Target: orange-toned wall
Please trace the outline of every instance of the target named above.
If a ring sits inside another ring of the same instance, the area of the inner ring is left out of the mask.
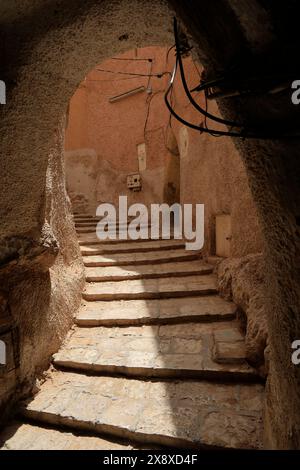
[[[163,202],[168,196],[168,178],[170,174],[168,170],[174,159],[165,144],[165,136],[169,113],[163,103],[164,90],[166,89],[170,75],[166,73],[170,67],[166,62],[167,48],[150,47],[129,52],[121,56],[119,60],[110,59],[95,68],[83,81],[70,102],[68,122],[65,141],[68,188],[72,199],[78,192],[87,198],[87,210],[94,212],[98,204],[102,202],[117,203],[119,195],[128,195],[130,203],[141,202],[148,204],[155,202]],[[142,172],[142,192],[133,192],[127,188],[127,175],[139,171],[137,146],[146,142],[146,168]],[[128,96],[117,102],[111,103],[108,98],[127,92],[143,85],[146,90],[133,96]],[[125,73],[103,73],[96,69]],[[149,74],[154,75],[161,74],[161,78],[143,76]],[[141,74],[137,76],[126,75],[126,73]],[[175,189],[172,199],[176,199]],[[83,203],[84,198],[76,198]]]
[[[228,137],[217,137],[188,128],[172,117],[171,125],[179,147],[181,172],[180,181],[180,197],[181,203],[205,203],[205,251],[211,254],[215,254],[216,244],[216,215],[227,214],[231,215],[230,250],[231,256],[238,257],[262,251],[262,237],[260,227],[249,186],[246,171],[232,139]],[[184,93],[179,74],[177,72],[172,103],[177,113],[188,121],[201,126],[205,124],[204,118],[189,102]],[[184,62],[185,74],[190,90],[199,84],[199,77],[202,71],[202,65],[187,58]],[[193,96],[204,110],[206,106],[204,94],[195,92]],[[215,101],[208,101],[208,109],[210,113],[220,116],[217,105]],[[222,125],[207,119],[206,124],[210,129],[229,130]]]
[[[108,60],[95,68],[83,81],[70,102],[68,124],[65,141],[67,182],[68,190],[76,210],[95,213],[97,205],[103,202],[117,203],[119,195],[128,195],[130,204],[134,202],[152,203],[171,202],[205,203],[205,252],[214,254],[215,250],[215,219],[217,214],[230,214],[232,227],[231,256],[241,256],[261,250],[262,246],[260,230],[244,167],[231,139],[227,137],[216,138],[188,128],[171,117],[163,101],[175,60],[174,49],[167,54],[168,48],[149,47],[143,49],[133,50],[115,59]],[[179,75],[177,74],[171,99],[175,111],[189,121],[199,124],[203,123],[203,117],[194,109],[185,96]],[[127,189],[126,180],[128,174],[139,171],[137,146],[146,142],[146,169],[141,172],[143,186],[141,192],[132,192]],[[200,81],[201,65],[188,57],[183,60],[189,87],[193,88]],[[143,85],[148,90],[114,103],[108,102],[110,98]],[[217,105],[213,101],[208,105],[211,112],[218,113]],[[195,98],[205,108],[203,95],[195,93]],[[148,74],[158,74],[162,77],[147,77]],[[102,72],[98,69],[122,73]],[[207,122],[210,126],[215,127],[215,123]],[[125,75],[131,73],[141,75],[137,76]]]

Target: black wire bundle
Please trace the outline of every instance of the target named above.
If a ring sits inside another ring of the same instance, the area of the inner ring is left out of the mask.
[[[186,81],[182,59],[182,55],[184,51],[180,44],[178,30],[177,21],[174,17],[174,31],[176,54],[176,61],[172,77],[168,88],[165,94],[165,102],[172,116],[187,127],[197,130],[203,133],[207,133],[214,136],[227,136],[237,138],[247,138],[268,140],[287,139],[296,139],[300,138],[300,135],[295,135],[283,134],[279,135],[263,133],[259,131],[253,132],[246,131],[241,124],[231,121],[223,119],[208,112],[207,107],[207,89],[220,83],[222,78],[199,86],[194,90],[205,92],[206,102],[206,109],[203,109],[193,98],[189,89]],[[175,112],[170,103],[168,98],[171,91],[178,67],[179,67],[182,84],[187,97],[194,108],[205,117],[204,126],[200,126],[187,121]],[[238,132],[230,130],[231,131],[212,130],[207,127],[206,120],[207,118],[232,128],[238,128],[243,129]]]

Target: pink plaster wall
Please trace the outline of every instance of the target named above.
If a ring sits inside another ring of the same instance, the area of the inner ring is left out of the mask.
[[[227,137],[217,138],[187,128],[173,118],[169,126],[169,113],[164,102],[164,93],[167,87],[174,63],[174,51],[170,52],[167,59],[167,47],[149,47],[133,50],[119,56],[120,60],[110,59],[96,67],[82,82],[70,102],[68,124],[65,141],[67,184],[74,208],[82,212],[93,213],[100,202],[117,202],[119,195],[128,195],[129,203],[142,202],[146,204],[164,202],[205,203],[205,251],[211,254],[215,253],[215,217],[219,214],[230,214],[232,226],[231,256],[240,256],[261,251],[262,243],[258,220],[250,192],[244,167],[231,139]],[[192,107],[185,96],[178,73],[171,101],[175,110],[187,120],[199,124],[204,120]],[[126,187],[126,175],[138,171],[137,145],[146,142],[147,159],[146,170],[141,172],[143,187],[142,191],[133,193]],[[198,84],[202,66],[189,57],[183,60],[190,89]],[[109,103],[109,98],[143,85],[151,89],[151,93],[143,92],[114,103]],[[116,74],[99,72],[100,68],[105,70],[141,74],[163,74],[161,78]],[[197,100],[204,108],[204,97],[196,93]],[[219,113],[214,102],[209,105],[212,112]],[[125,59],[152,59],[152,62],[140,60],[126,60]],[[212,127],[216,124],[208,122]]]

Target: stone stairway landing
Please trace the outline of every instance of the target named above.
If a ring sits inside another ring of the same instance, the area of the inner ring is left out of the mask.
[[[22,405],[19,421],[11,424],[1,437],[4,449],[104,449],[108,450],[171,447],[206,449],[258,449],[262,447],[262,422],[264,386],[256,371],[246,362],[244,336],[237,318],[235,305],[222,299],[218,294],[213,267],[201,260],[201,253],[185,250],[183,240],[126,241],[119,240],[99,242],[95,234],[97,218],[84,215],[75,216],[76,227],[86,272],[86,286],[82,294],[82,305],[75,318],[75,324],[61,348],[53,357],[53,368],[37,394]]]
[[[115,377],[97,376],[57,371],[52,374],[51,380],[47,380],[37,395],[23,410],[24,416],[43,424],[63,425],[70,429],[79,431],[83,430],[125,439],[135,442],[157,445],[187,447],[258,448],[261,444],[262,389],[260,385],[220,384],[204,381],[149,381]]]
[[[218,380],[237,379],[248,381],[257,381],[256,372],[245,361],[244,341],[237,324],[228,322],[214,323],[192,323],[154,326],[114,327],[76,328],[67,340],[65,345],[54,357],[54,366],[71,368],[80,370],[120,374],[137,377],[162,377],[167,378],[180,377],[214,378]]]
[[[155,299],[104,301],[89,301],[83,302],[75,320],[76,324],[80,326],[116,326],[125,325],[129,326],[136,325],[159,324],[163,323],[170,324],[176,323],[183,324],[187,322],[209,322],[235,319],[236,312],[236,308],[234,304],[225,301],[217,295],[206,295],[201,297],[200,296],[179,298]]]

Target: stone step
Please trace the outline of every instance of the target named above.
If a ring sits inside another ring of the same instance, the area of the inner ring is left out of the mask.
[[[163,250],[180,249],[185,249],[185,242],[182,240],[155,240],[153,241],[149,241],[129,242],[125,241],[120,243],[116,243],[110,244],[109,243],[103,244],[100,242],[96,245],[80,245],[81,254],[84,256],[88,256],[105,254],[126,253],[143,253],[159,251]]]
[[[105,256],[95,255],[84,256],[83,260],[85,267],[101,267],[118,266],[149,265],[159,264],[173,262],[188,261],[199,260],[200,256],[200,253],[195,251],[188,251],[184,249],[177,249],[175,250],[162,250],[150,252],[144,252],[116,253],[106,254]]]
[[[95,221],[101,220],[105,217],[101,216],[100,216],[88,214],[77,214],[73,216],[74,221],[75,220],[87,220],[92,221],[97,220]],[[129,222],[136,217],[134,216],[127,216],[127,221]],[[116,221],[119,222],[119,221],[118,217]],[[114,219],[110,219],[113,221],[114,221]]]
[[[96,228],[99,223],[99,221],[91,222],[85,221],[87,222],[75,222],[76,231],[79,233],[83,232],[84,233],[85,232],[79,229],[92,228],[96,231]],[[119,224],[111,224],[110,228],[112,229],[116,229],[117,233],[119,231],[124,232],[126,233],[128,229],[128,223],[124,224],[123,223]],[[103,223],[103,224],[99,226],[106,231],[108,230],[108,227],[106,223]],[[141,227],[143,228],[150,227],[149,223],[148,225],[142,225]]]
[[[96,223],[102,219],[102,217],[98,216],[85,216],[81,215],[83,216],[74,216],[73,218],[74,222],[96,222]]]
[[[85,234],[92,233],[96,235],[96,226],[91,226],[93,227],[76,227],[76,233],[79,234]]]
[[[83,302],[75,320],[78,326],[107,326],[153,324],[194,322],[199,321],[204,322],[228,320],[234,319],[236,315],[236,307],[233,303],[225,301],[217,295],[206,296],[164,299],[104,301],[97,301]]]
[[[108,377],[100,377],[68,372],[55,371],[49,379],[42,384],[39,393],[24,406],[23,413],[26,417],[43,423],[68,427],[73,430],[85,430],[128,439],[139,442],[158,445],[204,448],[229,448],[254,449],[262,447],[262,422],[263,388],[260,384],[217,384],[213,382],[188,380],[144,381],[126,378]]]
[[[77,234],[77,238],[80,246],[84,245],[85,246],[90,246],[108,244],[121,244],[125,243],[127,244],[134,243],[134,244],[138,243],[142,243],[142,244],[146,243],[146,241],[142,239],[134,240],[130,239],[126,240],[123,240],[117,237],[115,240],[105,239],[107,240],[102,240],[100,241],[96,235],[96,233],[88,233],[86,234]],[[161,236],[157,241],[168,241],[167,239],[163,239]],[[172,233],[170,239],[170,241],[174,240]],[[149,240],[154,243],[157,240]]]
[[[74,212],[73,214],[73,218],[82,217],[95,217],[94,215],[90,214],[82,213]]]
[[[98,224],[99,220],[88,220],[84,221],[80,220],[80,221],[75,220],[75,226],[76,228],[85,227],[92,227],[96,228],[97,224]]]
[[[78,225],[78,223],[75,223],[76,231],[78,234],[85,233],[96,233],[96,229],[98,222],[96,223],[87,223],[83,225]],[[126,233],[128,230],[128,226],[127,222],[126,224],[120,223],[122,224],[113,224],[109,227],[112,229],[116,229],[117,233],[122,232]],[[101,227],[101,228],[107,232],[108,228],[105,222]],[[146,225],[144,224],[139,227],[146,229],[144,228],[151,227],[150,223]],[[150,234],[150,229],[149,232]]]
[[[63,348],[53,356],[56,366],[103,373],[116,374],[121,374],[138,377],[149,377],[178,378],[189,377],[207,379],[215,379],[219,381],[232,380],[257,380],[256,371],[245,362],[245,342],[236,322],[179,324],[175,325],[120,327],[109,328],[105,327],[76,328],[68,337]]]
[[[92,217],[88,218],[75,218],[73,219],[75,224],[81,226],[81,224],[86,225],[91,225],[95,226],[100,222],[102,218],[100,217]],[[126,223],[125,221],[125,224],[127,224],[131,222],[129,221]],[[119,225],[119,222],[116,222],[116,225]],[[113,223],[115,226],[115,222],[110,222]],[[121,224],[124,224],[122,221]]]
[[[112,282],[108,281],[97,283],[91,283],[87,284],[82,297],[86,300],[122,300],[159,298],[182,297],[196,295],[204,295],[217,293],[215,275],[208,275],[188,276],[172,278],[164,278],[140,280],[136,280],[116,281]]]
[[[210,274],[214,270],[211,266],[197,259],[196,261],[172,263],[168,263],[157,265],[144,265],[136,267],[130,266],[126,266],[98,267],[94,268],[88,267],[85,268],[86,278],[86,282],[115,281],[137,279],[148,279],[168,277],[174,277],[190,275]]]
[[[94,436],[83,434],[74,433],[70,431],[55,429],[35,424],[31,424],[19,422],[14,422],[5,428],[5,430],[0,437],[0,450],[114,450],[131,450],[134,448],[130,445],[125,443],[122,444],[113,440],[109,440]]]
[[[84,219],[74,219],[75,226],[77,227],[81,227],[92,226],[96,227],[101,220],[101,218],[94,217],[96,218]],[[122,221],[113,221],[107,222],[107,220],[103,221],[101,225],[104,227],[108,226],[108,224],[112,227],[116,227],[127,228],[132,221],[130,220],[124,222]],[[150,226],[150,222],[146,224],[142,224],[143,227]]]

